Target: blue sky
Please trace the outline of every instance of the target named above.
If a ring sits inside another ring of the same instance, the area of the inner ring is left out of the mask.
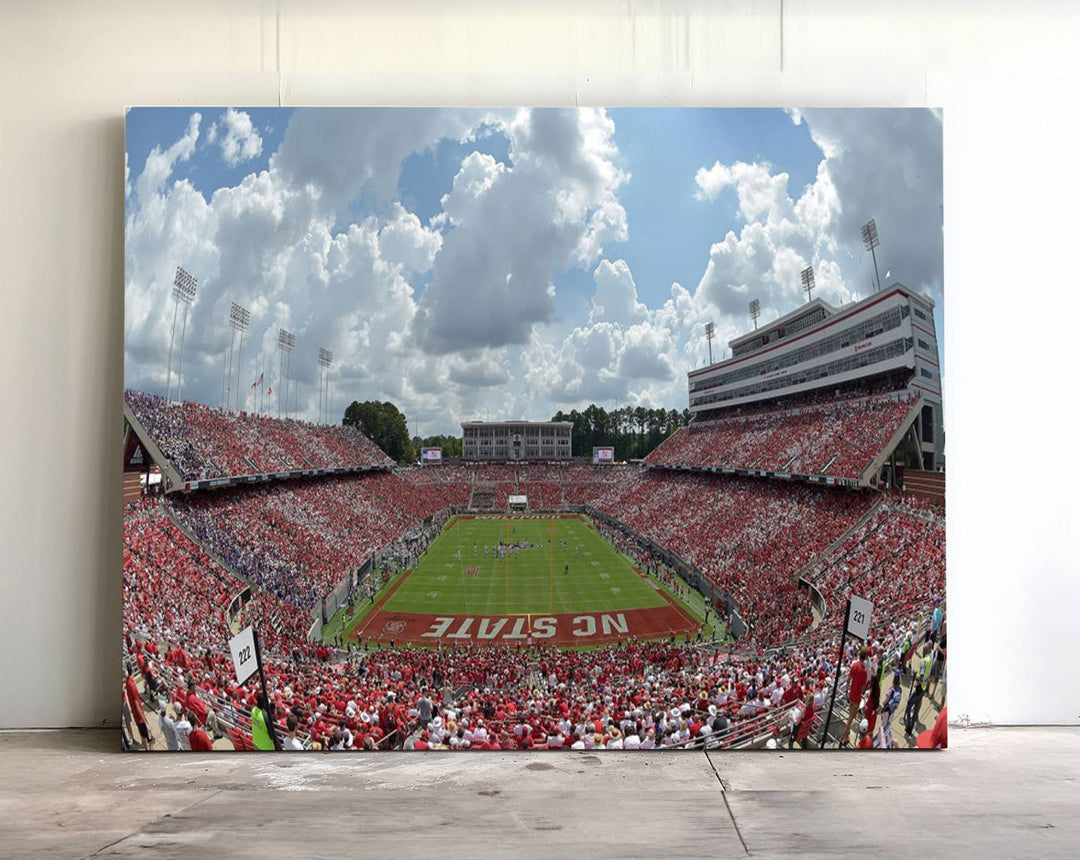
[[[262,140],[262,150],[260,155],[231,166],[223,160],[219,149],[207,142],[205,134],[197,145],[196,151],[190,159],[176,164],[171,178],[176,181],[187,180],[208,199],[217,188],[234,185],[249,173],[266,169],[271,155],[279,146],[294,109],[290,108],[246,108],[245,113],[249,115]],[[143,165],[154,146],[164,148],[182,136],[192,113],[199,112],[205,119],[207,128],[226,111],[224,107],[199,107],[195,108],[139,108],[128,111],[126,125],[126,149],[129,165]]]
[[[713,240],[739,225],[737,199],[731,188],[713,203],[695,200],[694,172],[702,165],[739,160],[772,163],[790,174],[790,189],[800,189],[813,182],[822,153],[812,141],[806,126],[795,126],[785,112],[777,110],[741,109],[714,111],[695,109],[672,109],[661,112],[621,109],[610,111],[617,127],[615,136],[633,178],[620,195],[631,224],[631,238],[617,251],[631,265],[642,299],[650,303],[664,297],[671,280],[691,285],[699,278]]]
[[[716,322],[722,344],[745,330],[746,299],[759,297],[767,321],[799,303],[798,269],[814,264],[821,297],[838,304],[869,292],[874,271],[859,242],[858,225],[874,216],[882,234],[880,272],[930,294],[937,303],[941,337],[941,122],[929,111],[641,109],[524,110],[262,109],[201,108],[132,109],[128,114],[126,384],[164,391],[163,340],[168,343],[171,273],[182,264],[201,278],[185,360],[185,397],[221,401],[221,367],[229,333],[223,319],[232,300],[253,308],[243,371],[265,368],[280,326],[297,333],[297,408],[312,418],[318,405],[309,353],[319,345],[334,349],[338,406],[351,399],[392,399],[426,429],[445,432],[476,415],[535,417],[594,401],[685,407],[685,372],[704,361],[703,322]]]

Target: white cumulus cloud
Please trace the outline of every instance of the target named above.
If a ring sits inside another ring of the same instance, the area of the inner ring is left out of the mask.
[[[208,144],[217,143],[220,147],[224,161],[231,167],[237,166],[240,162],[259,156],[262,152],[263,140],[254,126],[248,113],[230,108],[210,128],[207,135]]]

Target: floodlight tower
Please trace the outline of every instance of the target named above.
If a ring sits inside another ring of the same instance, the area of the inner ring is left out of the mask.
[[[758,299],[750,300],[749,307],[749,314],[753,321],[755,330],[757,329],[757,321],[760,315],[760,302]]]
[[[291,353],[295,345],[295,334],[284,329],[279,329],[278,341],[279,351],[279,382],[278,405],[278,417],[281,418],[282,394],[281,385],[283,379],[287,380],[288,370],[288,363],[285,359],[286,354],[291,358]],[[288,384],[286,380],[285,385],[284,401],[286,414],[288,413],[288,395],[287,390]]]
[[[875,272],[875,292],[880,289],[880,283],[877,266],[875,249],[880,245],[875,220],[871,218],[867,223],[862,226],[862,238],[866,249],[871,252],[874,264]]]
[[[815,287],[815,279],[813,267],[810,266],[802,271],[800,275],[804,290],[807,294],[807,301],[809,302],[812,298],[812,291]]]
[[[176,320],[178,308],[181,302],[185,305],[180,351],[180,357],[178,375],[178,401],[180,397],[180,388],[182,384],[182,369],[184,334],[186,333],[186,322],[188,314],[188,309],[195,296],[197,285],[197,279],[178,265],[175,276],[172,293],[175,301],[174,308],[174,316],[170,341],[167,370],[167,384],[166,401],[170,403],[171,391],[171,369]]]
[[[243,337],[250,323],[250,310],[233,302],[230,309],[229,320],[230,327],[233,329],[234,335],[239,332],[240,338],[236,356],[236,378],[237,382],[236,405],[237,411],[240,412],[240,371]],[[230,366],[229,381],[230,387],[232,374]]]
[[[705,323],[704,329],[708,344],[709,365],[713,365],[712,350],[711,346],[715,328],[712,321]]]
[[[331,401],[332,393],[332,380],[330,366],[333,360],[333,352],[328,350],[327,353],[327,365],[326,378],[327,392],[326,396],[327,406],[327,412],[326,419],[328,423],[332,420],[332,413],[329,408],[333,406]]]
[[[325,385],[333,358],[332,352],[324,348],[320,347],[318,351],[318,363],[322,369],[320,372],[320,385],[319,396],[320,422],[324,422],[327,409],[325,389]]]

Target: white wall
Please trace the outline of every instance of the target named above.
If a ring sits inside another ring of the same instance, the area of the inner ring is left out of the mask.
[[[132,104],[457,104],[938,105],[945,107],[946,387],[949,481],[950,717],[1000,722],[1077,722],[1080,701],[1070,657],[1080,590],[1078,552],[1065,536],[1080,534],[1080,506],[1054,467],[1076,443],[1075,380],[1060,377],[1077,367],[1072,332],[1078,318],[1070,253],[1075,246],[1077,73],[1071,60],[1080,29],[1069,3],[1042,2],[916,3],[785,0],[783,23],[778,2],[672,3],[594,0],[587,16],[560,0],[526,0],[509,19],[491,16],[502,3],[189,2],[149,12],[144,2],[11,2],[0,3],[0,254],[4,321],[0,347],[0,440],[6,484],[0,503],[0,727],[114,724],[118,714],[120,623],[123,107]],[[1013,395],[1019,415],[1006,423],[1000,410]],[[1024,451],[1007,450],[1004,440],[1025,439]]]

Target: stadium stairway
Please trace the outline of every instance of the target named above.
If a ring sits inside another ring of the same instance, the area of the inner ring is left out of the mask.
[[[852,526],[832,542],[818,555],[797,572],[794,578],[795,583],[803,580],[808,572],[840,546],[869,521],[884,501],[884,496],[879,494],[874,502],[863,516]],[[815,630],[822,622],[826,616],[819,614],[815,607],[812,611],[814,619],[809,632]]]
[[[145,473],[135,472],[129,472],[124,474],[123,479],[123,501],[125,505],[133,502],[137,502],[142,496],[142,475]]]
[[[476,510],[493,510],[495,506],[495,490],[494,485],[474,481],[469,503],[469,508]]]
[[[913,470],[905,471],[903,476],[904,492],[940,505],[945,506],[945,496],[946,482],[945,473]]]
[[[862,472],[859,477],[859,485],[864,486],[869,486],[871,480],[875,478],[889,458],[919,417],[925,402],[923,397],[919,396],[914,401],[907,414],[898,426],[896,431],[888,442]]]

